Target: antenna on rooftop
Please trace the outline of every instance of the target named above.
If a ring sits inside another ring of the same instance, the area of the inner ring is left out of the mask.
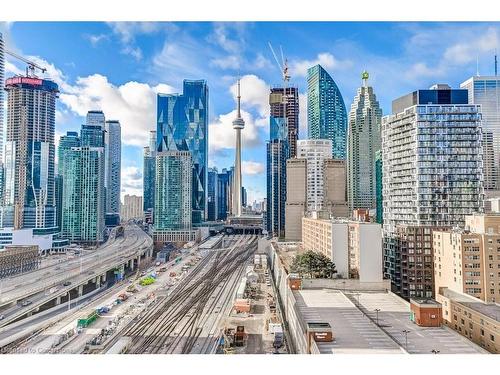
[[[497,57],[497,49],[495,49],[494,64],[494,71],[496,77],[497,75],[497,64],[498,66]]]

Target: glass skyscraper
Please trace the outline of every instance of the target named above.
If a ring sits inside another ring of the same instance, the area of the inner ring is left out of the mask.
[[[70,151],[72,147],[79,147],[81,144],[78,132],[68,131],[66,135],[61,136],[60,139],[58,149],[58,174],[62,176],[64,175],[64,171],[66,170],[65,166],[66,154]]]
[[[209,90],[205,80],[183,80],[183,94],[157,94],[157,143],[156,152],[173,151],[190,151],[193,165],[192,170],[192,224],[199,224],[206,219],[208,156],[208,99]]]
[[[71,241],[93,243],[103,241],[105,222],[105,194],[104,177],[105,173],[104,152],[104,129],[99,125],[82,125],[80,139],[75,132],[68,132],[66,136],[61,137],[59,149],[59,168],[62,179],[62,218],[61,223],[63,236]]]
[[[155,162],[156,148],[156,131],[150,131],[150,135],[149,146],[144,147],[143,154],[143,210],[147,216],[150,216],[146,219],[153,221],[154,202],[155,184],[155,168],[156,160]]]
[[[267,196],[266,227],[269,234],[273,236],[281,237],[285,237],[285,218],[286,196],[286,185],[287,181],[286,174],[286,161],[289,157],[288,132],[286,124],[286,119],[282,117],[278,118],[270,116],[270,138],[266,145],[267,159]]]
[[[382,112],[372,87],[367,85],[368,77],[368,73],[363,71],[362,76],[363,84],[358,90],[351,107],[349,115],[348,136],[347,169],[347,192],[349,211],[359,208],[366,209],[374,209],[376,206],[376,190],[375,167],[376,152],[381,149],[381,124]]]
[[[191,153],[188,151],[163,151],[156,154],[156,182],[154,220],[154,225],[155,231],[177,231],[190,230],[192,225],[192,201],[191,197],[192,177],[192,164]]]
[[[218,190],[218,172],[216,167],[208,169],[208,180],[207,184],[208,188],[207,189],[208,191],[207,210],[208,211],[207,218],[208,221],[213,221],[217,220],[217,216],[218,208],[217,206],[218,202],[217,194]]]
[[[217,190],[217,220],[226,220],[228,215],[229,209],[229,203],[231,200],[230,194],[231,190],[232,171],[224,168],[218,175]]]
[[[277,118],[281,118],[286,117],[287,121],[288,141],[290,152],[290,158],[295,158],[297,151],[297,142],[299,134],[299,104],[298,87],[287,87],[286,90],[282,87],[272,87],[270,95],[270,116]]]
[[[120,200],[121,178],[121,127],[119,121],[113,120],[105,121],[105,177],[106,199],[106,213],[120,213]]]
[[[469,79],[460,85],[461,88],[468,89],[469,103],[481,105],[482,121],[483,155],[484,185],[485,190],[500,190],[500,77],[496,76],[474,76]]]
[[[375,174],[376,206],[376,222],[383,225],[383,179],[382,156],[382,150],[378,150],[375,155]]]
[[[16,229],[29,228],[55,228],[56,224],[55,193],[54,189],[55,147],[54,139],[55,135],[55,113],[56,101],[59,91],[56,82],[30,77],[17,76],[6,80],[5,85],[7,92],[7,118],[5,150],[5,188],[2,215],[2,226]]]
[[[433,279],[432,258],[432,230],[447,227],[464,226],[465,216],[477,212],[482,212],[484,205],[481,136],[481,109],[479,105],[469,104],[467,90],[452,89],[447,85],[436,85],[428,90],[418,90],[393,101],[392,114],[382,118],[382,170],[384,255],[384,273],[390,278],[394,291],[406,298],[433,296]],[[425,241],[419,236],[409,241],[407,234],[420,232],[420,228],[425,228]],[[415,245],[415,241],[420,241],[425,248]]]
[[[347,136],[347,113],[343,98],[337,85],[323,67],[317,65],[308,69],[307,75],[308,89],[307,97],[308,125],[308,139],[328,139],[332,141],[332,154],[334,159],[346,159],[347,152],[346,148]]]

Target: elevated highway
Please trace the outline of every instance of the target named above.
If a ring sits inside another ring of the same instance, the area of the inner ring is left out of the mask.
[[[126,270],[131,271],[140,264],[141,259],[152,256],[153,248],[153,239],[135,224],[126,224],[123,236],[117,237],[114,231],[107,242],[95,251],[80,256],[60,264],[55,264],[24,274],[0,280],[0,314],[3,318],[0,322],[0,328],[36,312],[64,303],[70,303],[72,299],[80,297],[88,292],[97,288],[114,276],[116,272],[120,273]]]

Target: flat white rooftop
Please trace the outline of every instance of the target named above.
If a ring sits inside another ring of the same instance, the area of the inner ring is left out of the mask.
[[[326,322],[330,323],[335,340],[330,343],[317,343],[321,353],[348,354],[400,354],[405,353],[405,347],[410,354],[432,354],[432,350],[438,350],[442,354],[471,354],[488,353],[480,347],[450,329],[443,327],[419,327],[410,320],[410,308],[408,303],[402,299],[390,293],[378,292],[344,292],[340,290],[326,289],[304,289],[293,292],[298,304],[299,309],[305,322]],[[375,309],[381,309],[378,313],[378,326]],[[403,330],[408,330],[407,339],[408,344],[406,347],[406,335]]]

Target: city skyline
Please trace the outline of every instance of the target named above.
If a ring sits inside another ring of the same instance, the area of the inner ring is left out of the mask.
[[[235,77],[240,73],[245,96],[242,100],[242,115],[247,124],[243,137],[242,167],[250,202],[265,197],[265,141],[268,137],[268,121],[267,90],[280,82],[280,74],[267,45],[268,37],[272,33],[271,43],[282,46],[290,67],[291,85],[298,86],[300,104],[299,139],[305,139],[307,134],[305,101],[307,68],[320,63],[339,86],[347,108],[351,104],[360,81],[359,73],[366,68],[370,73],[370,79],[385,115],[390,112],[390,100],[418,87],[426,88],[435,83],[448,82],[454,89],[477,72],[476,57],[479,61],[479,74],[492,75],[494,70],[493,57],[499,34],[499,27],[493,23],[285,23],[60,23],[14,23],[0,26],[8,49],[30,56],[38,56],[34,60],[47,66],[50,76],[60,85],[61,97],[57,105],[56,141],[69,130],[78,130],[88,109],[102,109],[107,117],[120,119],[123,133],[122,194],[142,194],[142,148],[147,145],[149,131],[154,130],[155,98],[156,92],[172,93],[180,91],[183,79],[206,79],[211,91],[209,107],[209,166],[231,167],[234,156],[234,138],[227,131],[234,116]],[[23,70],[23,65],[7,57],[6,78]],[[207,64],[196,62],[200,44]],[[117,70],[116,64],[107,64],[112,58],[123,62]],[[285,35],[289,29],[294,35],[293,44]],[[81,52],[89,57],[79,64]],[[175,64],[168,56],[177,56]],[[431,37],[438,32],[441,38]],[[301,41],[309,43],[306,49]],[[50,43],[57,38],[58,44]]]

